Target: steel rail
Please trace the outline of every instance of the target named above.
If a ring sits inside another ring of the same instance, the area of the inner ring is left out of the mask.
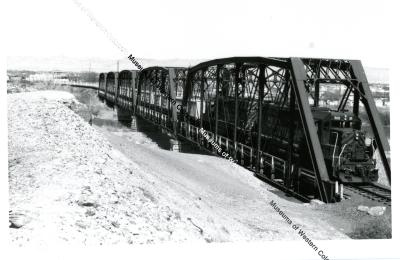
[[[357,193],[364,197],[368,198],[374,201],[382,202],[386,205],[391,206],[391,189],[378,184],[348,184],[344,186],[344,187],[349,190]]]

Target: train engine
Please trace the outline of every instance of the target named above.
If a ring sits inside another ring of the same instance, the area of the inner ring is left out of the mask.
[[[367,137],[365,131],[361,131],[361,120],[349,112],[326,111],[325,116],[318,125],[318,130],[326,164],[331,175],[332,179],[338,180],[342,183],[369,183],[378,181],[378,171],[376,168],[376,161],[373,157],[375,148],[372,139]],[[324,111],[317,111],[320,113]]]

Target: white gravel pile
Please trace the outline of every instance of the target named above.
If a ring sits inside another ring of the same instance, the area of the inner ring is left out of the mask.
[[[198,228],[189,220],[181,218],[180,213],[157,199],[157,188],[145,178],[139,167],[113,148],[106,139],[67,106],[73,102],[77,102],[70,93],[54,91],[42,91],[31,93],[8,94],[9,170],[10,220],[10,234],[12,242],[19,245],[30,243],[39,244],[49,244],[63,242],[81,244],[147,243],[170,241],[205,240]]]
[[[143,133],[119,129],[115,132],[105,127],[93,128],[73,111],[77,102],[70,93],[54,91],[40,91],[32,93],[8,94],[9,168],[10,202],[10,232],[12,242],[19,245],[30,243],[47,244],[64,242],[70,244],[152,243],[164,241],[199,241],[203,242],[302,239],[269,204],[272,200],[313,239],[332,239],[347,237],[325,223],[324,216],[316,214],[307,206],[287,197],[255,178],[246,170],[221,158],[207,155],[173,152],[161,149]],[[108,138],[119,151],[114,149],[104,135]]]

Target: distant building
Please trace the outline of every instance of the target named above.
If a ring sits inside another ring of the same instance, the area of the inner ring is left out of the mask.
[[[37,73],[33,74],[28,77],[28,81],[33,81],[31,82],[39,81],[43,81],[47,82],[50,81],[56,83],[67,83],[68,81],[68,77],[67,73],[59,71],[55,71],[51,72],[45,72]]]
[[[26,79],[21,75],[10,75],[9,77],[8,75],[8,80],[12,82],[19,82],[24,79]]]
[[[53,80],[53,76],[52,73],[35,73],[37,74],[33,74],[28,77],[28,80],[31,81],[49,81]]]

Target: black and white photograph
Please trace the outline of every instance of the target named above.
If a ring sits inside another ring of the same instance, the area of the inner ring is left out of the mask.
[[[2,79],[1,150],[4,244],[11,248],[4,259],[54,259],[89,258],[116,258],[131,256],[137,258],[218,259],[400,259],[395,246],[398,242],[397,177],[392,180],[392,166],[396,169],[396,94],[398,65],[396,1],[288,1],[211,1],[150,0],[146,1],[43,0],[31,1],[6,1],[3,11],[5,47],[1,47],[5,57]]]

